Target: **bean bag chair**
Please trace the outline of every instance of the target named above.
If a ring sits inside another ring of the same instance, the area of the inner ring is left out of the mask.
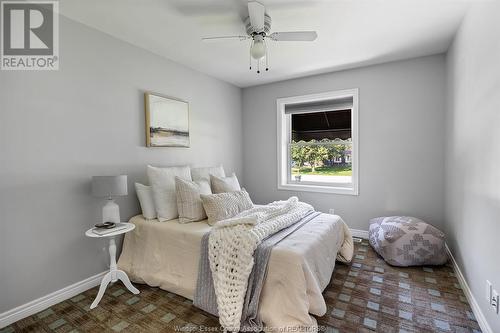
[[[415,217],[403,216],[393,216],[389,217],[379,217],[370,220],[369,235],[369,240],[370,244],[379,255],[389,264],[395,266],[441,265],[447,262],[447,256],[445,248],[445,238],[443,232],[429,224]]]

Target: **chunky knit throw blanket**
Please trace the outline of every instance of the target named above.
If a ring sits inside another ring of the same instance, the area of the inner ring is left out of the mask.
[[[262,241],[256,248],[254,252],[254,264],[248,279],[248,283],[241,318],[240,331],[247,332],[260,332],[264,329],[259,310],[261,295],[267,274],[268,265],[274,246],[321,214],[320,212],[311,211],[296,223],[284,228]],[[214,287],[208,252],[208,248],[210,232],[202,236],[200,258],[197,282],[193,300],[193,304],[197,307],[213,315],[218,316],[218,307]]]
[[[299,202],[295,196],[285,201],[278,201],[265,206],[256,207],[245,211],[232,218],[216,223],[209,236],[208,243],[208,253],[219,317],[219,321],[225,330],[236,332],[240,330],[240,325],[248,284],[248,280],[254,264],[254,251],[263,240],[279,231],[296,223],[313,210],[312,206]]]

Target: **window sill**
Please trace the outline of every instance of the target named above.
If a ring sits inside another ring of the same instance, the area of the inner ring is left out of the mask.
[[[278,190],[298,191],[307,192],[327,193],[334,194],[353,195],[358,196],[358,190],[352,187],[329,186],[315,185],[293,184],[278,184]]]

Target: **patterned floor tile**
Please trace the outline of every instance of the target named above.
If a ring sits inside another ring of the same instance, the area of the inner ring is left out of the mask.
[[[345,302],[349,302],[351,298],[351,296],[346,294],[339,294],[338,299]]]
[[[140,298],[136,296],[134,296],[130,298],[126,301],[126,304],[131,305],[132,305],[140,301]]]
[[[448,332],[463,333],[481,333],[480,328],[461,289],[451,266],[398,268],[387,265],[369,246],[367,241],[355,239],[355,248],[357,257],[350,266],[337,264],[329,286],[324,291],[328,309],[326,315],[317,318],[322,333],[359,333],[369,332],[392,333]],[[32,316],[19,321],[5,328],[0,329],[0,333],[31,332],[69,332],[73,333],[130,332],[136,333],[155,332],[219,332],[218,319],[194,307],[191,301],[171,293],[144,285],[136,285],[140,291],[139,295],[130,294],[120,283],[110,284],[98,307],[90,311],[89,307],[99,288],[94,288]]]
[[[37,317],[40,319],[42,319],[51,315],[54,314],[54,311],[50,308],[37,314]]]
[[[408,289],[408,290],[410,289],[410,285],[407,283],[403,282],[399,282],[399,287],[404,289]]]
[[[61,326],[62,326],[67,322],[63,319],[61,318],[57,320],[48,325],[51,330],[54,330],[60,327]]]
[[[168,313],[166,314],[162,317],[161,316],[161,320],[167,323],[171,321],[177,317],[175,315],[171,313]]]
[[[116,332],[120,332],[129,326],[130,324],[124,321],[121,321],[117,324],[112,326],[111,329]]]
[[[434,278],[425,277],[425,281],[429,283],[436,284],[437,282],[438,281]]]
[[[399,317],[403,319],[405,319],[411,321],[413,317],[413,314],[410,312],[405,311],[401,310],[399,310]]]
[[[15,332],[13,327],[11,326],[7,327],[3,329],[0,329],[0,333],[11,333]]]
[[[359,273],[356,271],[350,270],[352,271],[349,271],[348,275],[353,277],[357,277]]]
[[[367,304],[367,308],[372,309],[370,310],[378,311],[380,307],[381,306],[377,303],[370,301],[368,301]]]
[[[113,296],[118,297],[125,293],[125,290],[120,288],[121,289],[119,289],[112,293]]]
[[[355,284],[352,282],[348,281],[347,280],[344,284],[345,287],[350,288],[351,288],[351,289],[355,287]]]
[[[445,312],[445,308],[443,304],[435,303],[431,303],[431,309],[435,311]],[[467,311],[465,312],[470,312],[468,311]]]
[[[430,295],[438,297],[441,297],[441,293],[437,290],[433,289],[429,289],[427,290]]]
[[[434,319],[434,323],[437,328],[441,330],[448,331],[450,331],[450,324],[448,322],[436,319]]]
[[[71,299],[71,301],[77,303],[83,300],[84,298],[85,300],[85,296],[82,294],[80,294],[76,296]]]
[[[413,303],[411,301],[411,297],[403,295],[399,295],[399,302],[405,303],[409,303],[409,304]]]
[[[140,310],[145,313],[149,313],[155,310],[156,308],[156,306],[152,304],[150,304]]]
[[[340,318],[344,318],[345,314],[345,311],[340,309],[334,308],[332,312],[330,313],[335,317]]]
[[[372,329],[376,329],[377,325],[377,321],[369,318],[364,318],[364,320],[363,324],[368,327]]]

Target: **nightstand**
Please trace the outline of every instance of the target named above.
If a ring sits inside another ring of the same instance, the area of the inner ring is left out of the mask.
[[[93,232],[94,227],[86,231],[85,236],[93,238],[109,238],[110,269],[109,273],[106,273],[101,282],[99,290],[97,295],[93,303],[91,304],[90,309],[94,309],[98,304],[102,298],[107,287],[110,282],[116,282],[117,280],[121,280],[127,289],[134,294],[139,294],[139,290],[132,285],[127,275],[124,271],[117,269],[116,258],[116,246],[115,237],[133,230],[135,227],[135,225],[131,223],[121,223],[121,225],[125,225],[125,228],[108,233],[109,234],[99,235]]]

